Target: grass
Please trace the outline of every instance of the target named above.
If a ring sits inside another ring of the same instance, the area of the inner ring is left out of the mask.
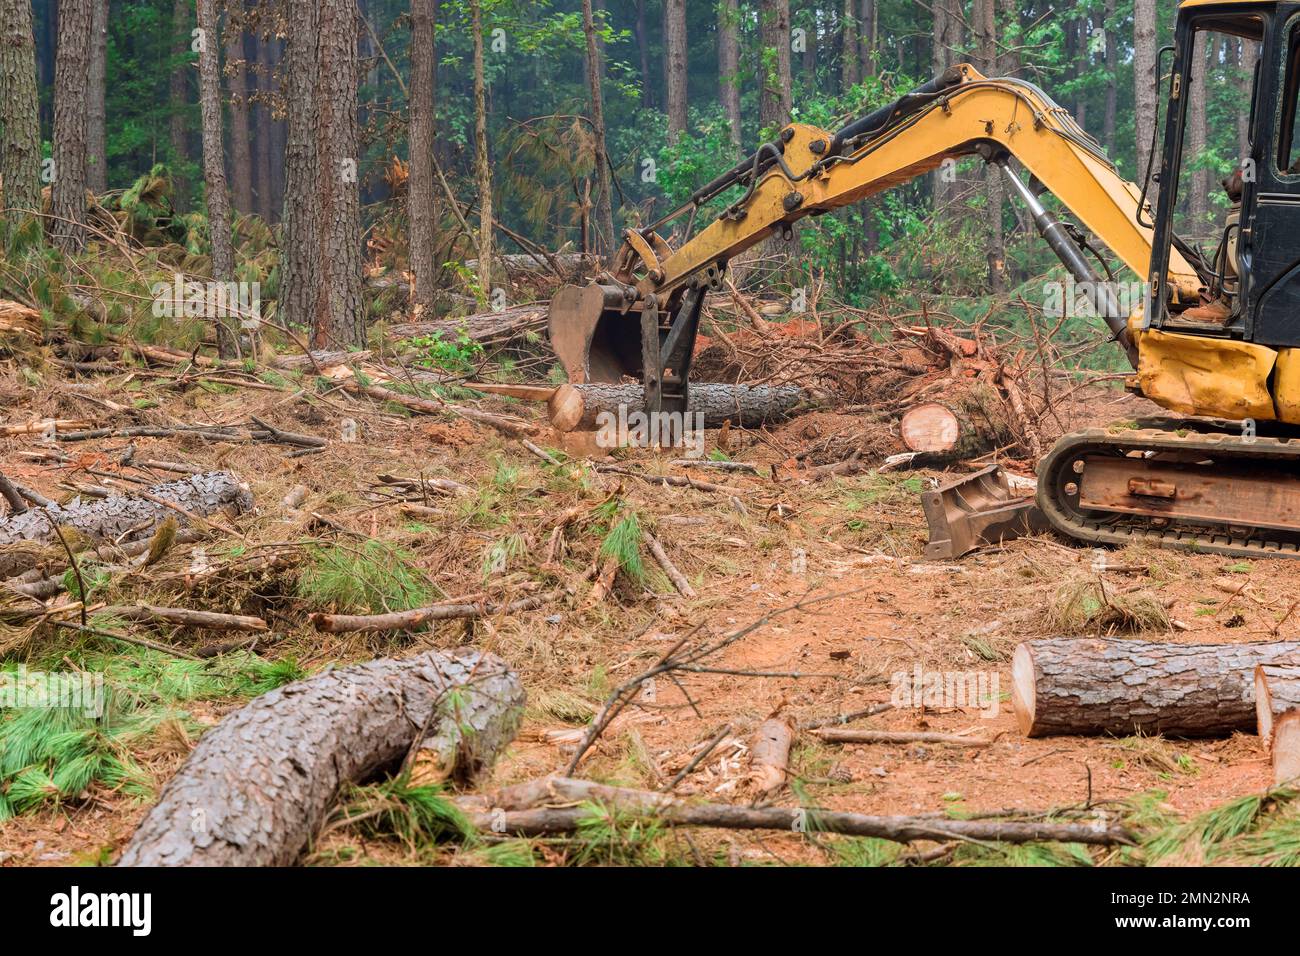
[[[1084,579],[1066,582],[1059,588],[1047,609],[1047,626],[1052,630],[1063,633],[1090,631],[1098,633],[1136,633],[1155,630],[1167,631],[1171,625],[1169,614],[1160,599],[1150,591],[1114,592],[1098,580]]]
[[[316,605],[327,605],[342,613],[382,613],[408,610],[429,605],[445,595],[414,566],[414,559],[407,551],[373,539],[358,547],[339,545],[311,548],[298,582],[298,594]]]

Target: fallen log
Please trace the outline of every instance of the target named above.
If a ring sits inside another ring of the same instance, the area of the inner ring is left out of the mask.
[[[461,317],[393,324],[387,330],[390,338],[399,340],[417,338],[443,339],[455,342],[463,335],[480,344],[493,340],[519,338],[530,332],[543,332],[546,325],[547,311],[544,305],[522,307]]]
[[[518,600],[508,603],[450,603],[425,607],[406,611],[372,615],[342,615],[317,612],[310,615],[309,620],[318,631],[330,633],[408,631],[418,630],[431,621],[473,618],[536,609],[557,598],[561,592],[553,591]]]
[[[809,393],[797,386],[756,386],[715,383],[695,383],[690,386],[687,413],[703,415],[703,428],[718,428],[728,421],[735,427],[755,427],[784,420],[816,407],[817,403]],[[551,423],[558,431],[596,430],[601,413],[609,413],[617,423],[621,411],[630,431],[634,424],[627,417],[645,411],[643,385],[589,383],[579,385],[567,384],[558,387],[547,404]]]
[[[0,579],[32,568],[31,546],[58,544],[56,527],[71,528],[95,542],[136,540],[151,535],[159,523],[174,515],[182,526],[187,523],[186,514],[201,518],[221,512],[244,513],[253,507],[251,491],[227,472],[208,472],[187,478],[154,486],[142,495],[113,495],[87,504],[77,500],[67,505],[52,504],[0,519]]]
[[[1016,648],[1012,662],[1012,702],[1021,731],[1030,736],[1146,733],[1188,737],[1225,736],[1237,731],[1253,732],[1258,727],[1253,688],[1256,665],[1300,658],[1300,641],[1222,645],[1157,643],[1134,640],[1052,638],[1027,641]]]
[[[670,826],[687,826],[737,830],[750,829],[782,831],[789,833],[825,833],[877,838],[897,842],[962,840],[1010,843],[1054,842],[1096,845],[1134,845],[1134,835],[1121,827],[1095,823],[1054,823],[1034,821],[950,820],[935,817],[879,816],[805,808],[757,808],[725,804],[666,802],[663,794],[597,785],[584,788],[584,782],[552,778],[534,792],[550,792],[562,799],[590,801],[618,809],[621,814]],[[484,811],[467,807],[469,822],[485,832],[530,837],[561,835],[576,832],[594,816],[591,807],[532,808],[513,811],[495,806]]]
[[[862,743],[930,743],[972,747],[986,747],[991,745],[991,741],[982,738],[943,733],[848,729],[827,727],[811,731],[827,743],[845,744]]]
[[[258,697],[204,735],[135,832],[122,855],[118,866],[284,866],[296,862],[345,784],[359,782],[401,762],[416,746],[433,754],[445,776],[461,784],[477,779],[514,737],[522,717],[525,695],[517,675],[495,656],[478,652],[455,655],[432,651],[412,658],[379,660],[316,675]]]
[[[364,385],[352,378],[341,383],[345,390],[353,394],[362,394],[377,400],[395,403],[417,413],[434,415],[446,413],[480,424],[489,426],[511,437],[529,437],[537,434],[537,427],[521,419],[511,416],[499,415],[439,400],[428,399],[403,393],[377,384]]]
[[[106,607],[98,613],[138,623],[157,623],[209,630],[265,632],[269,629],[266,621],[259,617],[229,614],[181,608],[162,607],[145,604]]]

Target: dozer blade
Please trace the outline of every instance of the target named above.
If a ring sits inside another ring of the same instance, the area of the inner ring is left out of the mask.
[[[624,375],[641,376],[640,308],[627,309],[620,289],[595,283],[583,286],[567,285],[554,294],[550,305],[548,328],[551,345],[564,367],[571,383],[604,382],[620,382]]]
[[[995,465],[922,494],[922,503],[930,530],[930,540],[924,551],[926,559],[940,560],[960,557],[980,547],[1047,530],[1050,526],[1032,497],[1020,497],[1013,493],[1006,475],[999,466]]]

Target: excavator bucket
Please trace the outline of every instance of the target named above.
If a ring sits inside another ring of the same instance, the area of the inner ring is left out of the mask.
[[[1047,530],[1050,526],[1032,497],[1017,496],[1012,490],[1007,476],[998,465],[994,465],[922,494],[922,504],[930,530],[930,540],[925,549],[925,557],[933,560],[956,559],[980,547]]]
[[[618,382],[626,375],[640,378],[642,373],[641,350],[640,308],[628,309],[619,289],[595,283],[583,286],[566,285],[552,297],[549,314],[549,333],[551,345],[564,367],[571,383]]]

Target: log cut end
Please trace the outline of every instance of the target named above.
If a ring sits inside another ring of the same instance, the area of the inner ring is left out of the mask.
[[[1012,663],[1012,700],[1014,712],[1021,732],[1027,736],[1034,736],[1033,729],[1036,713],[1036,682],[1032,651],[1027,644],[1021,643],[1014,651]]]
[[[900,424],[901,437],[907,448],[912,451],[930,453],[951,451],[956,445],[961,435],[961,427],[956,415],[948,408],[938,403],[927,403],[912,407],[903,415]]]
[[[1300,778],[1300,708],[1289,710],[1275,717],[1273,723],[1272,752],[1274,775],[1274,785],[1295,784]]]
[[[574,430],[584,418],[585,404],[582,394],[570,384],[557,387],[548,401],[548,413],[552,426],[558,431],[566,433]]]
[[[1257,722],[1257,732],[1266,751],[1271,750],[1272,745],[1273,723],[1272,701],[1269,689],[1266,671],[1264,665],[1257,665],[1254,674],[1254,681],[1255,703]]]

